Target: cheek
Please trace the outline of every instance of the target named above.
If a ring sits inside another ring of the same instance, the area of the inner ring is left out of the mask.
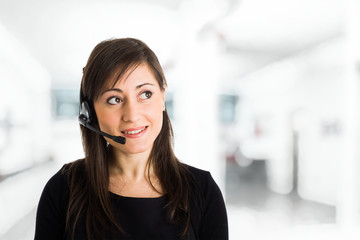
[[[114,124],[117,124],[119,118],[113,113],[110,112],[105,110],[100,110],[96,111],[99,124],[99,125],[102,130],[111,129]]]
[[[149,118],[150,118],[152,123],[156,129],[161,129],[163,121],[163,117],[162,106],[161,108],[157,107],[155,107],[151,109],[153,110],[149,110],[147,114],[148,114]]]

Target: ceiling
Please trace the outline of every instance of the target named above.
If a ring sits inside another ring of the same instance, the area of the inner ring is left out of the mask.
[[[49,0],[0,0],[0,23],[23,44],[27,47],[34,57],[47,68],[55,83],[70,83],[81,77],[81,70],[85,63],[88,55],[95,44],[102,40],[113,37],[126,37],[130,36],[142,39],[150,45],[158,55],[162,63],[172,62],[174,49],[180,44],[184,44],[181,28],[194,28],[194,35],[206,32],[213,37],[215,36],[222,47],[224,57],[233,63],[228,70],[234,77],[243,75],[267,64],[342,35],[344,31],[345,17],[345,3],[341,0],[231,0],[227,1],[215,0],[140,0],[136,1],[96,0],[61,1]]]

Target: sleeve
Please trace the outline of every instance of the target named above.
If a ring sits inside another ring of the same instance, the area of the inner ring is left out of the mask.
[[[35,233],[35,240],[48,240],[50,239],[55,240],[60,239],[64,239],[66,216],[68,197],[68,188],[65,174],[61,170],[53,176],[47,183],[44,188],[38,205],[36,218]]]
[[[209,172],[207,172],[207,179],[203,193],[204,193],[204,199],[202,215],[200,224],[199,229],[199,240],[228,240],[228,222],[226,209],[223,197],[221,191]]]

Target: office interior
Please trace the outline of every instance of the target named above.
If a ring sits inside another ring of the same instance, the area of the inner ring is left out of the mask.
[[[0,0],[0,240],[33,239],[36,209],[41,192],[48,179],[66,163],[83,157],[78,119],[79,93],[82,70],[93,47],[100,41],[111,38],[134,37],[145,41],[158,56],[167,78],[166,105],[172,121],[175,135],[174,144],[175,153],[182,162],[210,171],[224,195],[228,213],[230,239],[258,240],[267,239],[287,240],[310,239],[360,239],[360,63],[360,2],[355,0],[130,0],[117,1],[113,0],[65,1],[43,0]]]

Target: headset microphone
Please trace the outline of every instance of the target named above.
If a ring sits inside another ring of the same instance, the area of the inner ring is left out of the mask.
[[[91,121],[90,110],[88,103],[85,101],[81,103],[80,107],[80,111],[78,119],[80,124],[89,129],[101,135],[109,138],[121,144],[125,144],[126,140],[124,137],[120,136],[114,136],[97,129],[90,124]]]

